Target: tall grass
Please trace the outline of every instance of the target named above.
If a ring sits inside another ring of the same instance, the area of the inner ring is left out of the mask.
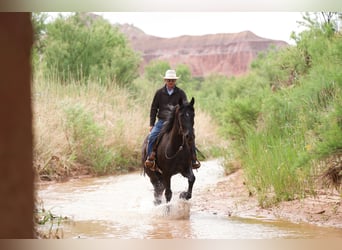
[[[149,109],[155,90],[162,85],[149,83],[142,78],[137,79],[129,88],[124,88],[111,84],[111,88],[91,81],[87,85],[74,82],[63,84],[55,79],[45,79],[37,72],[34,79],[33,86],[34,132],[35,143],[34,152],[35,163],[38,173],[53,176],[64,174],[71,174],[79,168],[86,168],[94,174],[116,174],[141,169],[141,146],[144,138],[149,132]],[[197,145],[208,156],[212,155],[213,149],[221,143],[217,135],[217,127],[208,114],[196,109],[195,126]]]
[[[335,150],[342,148],[341,139],[341,126],[338,126],[339,109],[341,87],[334,83],[337,79],[325,69],[319,77],[311,77],[317,73],[318,68],[306,77],[299,80],[299,85],[293,88],[287,88],[265,97],[262,102],[259,115],[259,122],[255,129],[249,129],[239,148],[243,149],[241,155],[250,186],[257,194],[260,204],[264,206],[281,201],[304,197],[309,190],[313,191],[313,185],[317,176],[316,161],[333,154]]]
[[[285,137],[273,135],[267,135],[260,133],[252,133],[247,136],[244,146],[243,157],[244,168],[249,187],[257,193],[260,205],[267,207],[270,204],[284,200],[290,200],[303,197],[305,188],[309,188],[312,183],[308,183],[310,180],[309,176],[310,172],[309,168],[299,162],[300,158],[305,156],[306,152],[303,143],[302,138],[296,137]]]
[[[322,36],[318,37],[314,32],[311,39],[305,40],[297,46],[265,54],[253,62],[251,72],[246,76],[235,78],[226,78],[218,76],[207,77],[199,86],[198,91],[200,106],[212,114],[220,126],[219,130],[224,137],[231,141],[233,152],[233,158],[239,161],[246,174],[246,182],[251,192],[258,197],[260,205],[265,206],[281,201],[299,198],[314,192],[316,180],[322,170],[321,163],[327,158],[342,151],[342,107],[341,103],[342,89],[342,42],[341,37],[338,33],[334,38]],[[231,158],[232,152],[227,150],[226,154]]]
[[[35,158],[38,165],[44,165],[53,156],[57,156],[64,165],[70,167],[76,164],[83,164],[90,167],[97,174],[128,171],[128,167],[123,166],[130,164],[131,169],[138,166],[140,149],[139,145],[143,139],[143,135],[147,133],[147,126],[141,126],[147,123],[147,114],[145,109],[130,99],[130,95],[127,90],[116,87],[107,87],[94,83],[83,85],[75,82],[64,85],[52,80],[47,81],[42,78],[36,78],[34,82],[34,92],[33,96],[34,104]]]

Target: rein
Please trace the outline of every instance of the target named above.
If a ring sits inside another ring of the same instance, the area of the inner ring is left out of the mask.
[[[181,145],[173,156],[169,156],[168,157],[167,152],[169,146],[170,140],[167,144],[165,150],[165,155],[166,159],[170,159],[168,160],[175,158],[179,152],[183,150],[185,141],[185,137],[183,134],[182,139],[183,137],[182,144],[183,145]]]

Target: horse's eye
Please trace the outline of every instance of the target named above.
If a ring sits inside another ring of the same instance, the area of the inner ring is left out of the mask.
[[[185,114],[186,117],[190,117],[190,115],[187,111]]]

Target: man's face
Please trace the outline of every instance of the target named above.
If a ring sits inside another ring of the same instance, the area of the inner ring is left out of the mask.
[[[176,83],[176,79],[165,79],[165,82],[168,88],[170,89],[174,88]]]

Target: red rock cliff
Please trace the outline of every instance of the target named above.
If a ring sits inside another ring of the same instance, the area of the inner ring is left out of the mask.
[[[241,75],[248,72],[251,61],[257,56],[259,52],[266,51],[272,45],[276,47],[287,46],[287,42],[258,37],[250,31],[246,31],[238,33],[233,33],[215,34],[199,36],[183,36],[172,38],[163,38],[147,35],[141,30],[132,25],[125,24],[119,25],[119,29],[127,36],[131,44],[134,49],[141,52],[143,57],[142,68],[152,60],[167,60],[173,68],[178,64],[185,64],[189,66],[194,77],[201,77],[206,76],[212,73],[217,73],[229,76]]]

